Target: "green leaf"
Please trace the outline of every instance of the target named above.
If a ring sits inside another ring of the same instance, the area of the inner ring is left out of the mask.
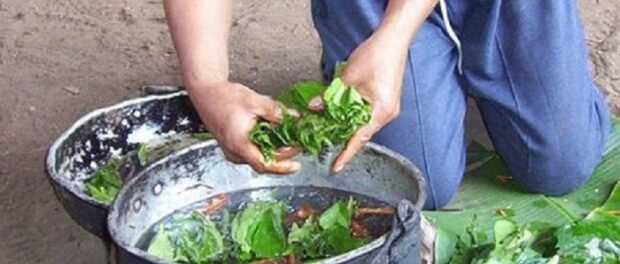
[[[518,230],[517,226],[511,221],[507,220],[500,220],[495,223],[494,229],[495,241],[495,246],[497,247],[501,245],[504,241],[507,238]]]
[[[269,201],[258,201],[248,205],[245,209],[236,215],[233,220],[231,229],[232,233],[232,239],[240,247],[239,258],[244,261],[248,261],[256,257],[261,258],[273,258],[282,256],[286,249],[286,241],[282,221],[284,214],[285,205],[283,202]]]
[[[342,254],[362,246],[368,242],[366,239],[354,237],[351,235],[349,227],[345,227],[336,225],[322,230],[321,236],[325,243],[326,247],[324,253],[327,256],[333,256]]]
[[[321,236],[321,231],[317,221],[312,218],[308,218],[301,227],[296,223],[294,223],[289,232],[288,238],[287,240],[290,246],[290,250],[298,256],[301,256],[305,259],[314,259],[323,257],[322,250],[324,247],[324,241]]]
[[[169,239],[168,235],[164,229],[163,225],[160,225],[157,233],[151,242],[147,250],[148,253],[154,256],[164,260],[173,261],[175,260],[174,254],[175,252],[174,248],[175,248],[174,244]]]
[[[91,178],[85,181],[86,192],[93,198],[101,202],[108,204],[112,202],[116,196],[122,185],[122,181],[118,175],[116,162],[110,162],[102,166],[97,170]]]
[[[340,227],[344,227],[348,229],[350,226],[355,207],[355,201],[352,197],[347,201],[339,201],[335,203],[322,214],[319,219],[319,225],[324,229],[329,229],[335,226]]]
[[[611,260],[619,261],[620,257],[620,241],[620,221],[614,217],[610,217],[607,219],[598,219],[595,221],[585,220],[573,225],[568,225],[561,228],[556,232],[558,253],[563,263],[619,263],[617,262],[608,262]]]
[[[147,164],[148,160],[148,151],[146,145],[147,144],[140,144],[136,150],[137,155],[139,162],[141,166],[145,166]]]
[[[326,88],[323,84],[316,82],[310,82],[301,82],[293,84],[290,88],[282,92],[276,99],[285,105],[285,106],[299,110],[306,110],[310,100],[317,96],[320,96]]]
[[[174,255],[175,261],[194,263],[203,263],[222,259],[225,253],[224,242],[224,238],[218,226],[210,220],[205,218],[200,214],[193,211],[190,215],[177,218],[172,221],[169,226],[165,227],[167,235],[174,245]]]
[[[288,115],[288,111],[283,111],[283,120],[278,124],[271,124],[265,121],[259,121],[250,133],[249,138],[261,151],[266,160],[270,161],[274,159],[276,149],[287,146],[302,147],[305,151],[316,155],[325,147],[345,143],[359,127],[367,123],[370,119],[370,106],[364,101],[359,93],[352,88],[344,85],[338,77],[326,88],[320,84],[309,82],[295,84],[278,98],[283,102],[286,107],[291,107],[302,110],[300,117]],[[310,100],[323,92],[324,111],[318,112],[307,110],[307,105]]]
[[[458,240],[458,236],[452,232],[443,228],[436,228],[437,233],[435,238],[434,251],[435,258],[436,263],[448,263],[455,252],[457,240]]]
[[[604,220],[608,216],[617,216],[620,222],[620,181],[617,182],[610,195],[607,199],[604,204],[590,212],[586,218],[594,221],[599,220]]]
[[[343,73],[346,67],[346,62],[344,62],[340,61],[335,64],[334,74],[333,79],[342,77],[342,73]]]

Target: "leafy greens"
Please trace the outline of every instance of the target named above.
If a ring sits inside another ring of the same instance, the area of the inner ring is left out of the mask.
[[[114,200],[122,185],[122,181],[119,175],[119,167],[125,162],[132,160],[130,157],[126,156],[121,158],[112,160],[101,166],[94,172],[93,176],[85,181],[86,193],[94,199],[106,204],[110,204]],[[145,166],[147,164],[149,157],[149,153],[145,144],[140,144],[132,153],[136,156],[138,161],[141,166]]]
[[[112,202],[123,184],[118,174],[117,169],[117,162],[111,162],[107,164],[102,166],[95,172],[94,176],[89,179],[85,181],[85,185],[86,189],[88,195],[97,200],[108,204]]]
[[[276,149],[281,147],[290,146],[302,147],[306,151],[316,155],[325,147],[345,143],[359,127],[367,123],[370,119],[370,106],[353,87],[346,86],[340,78],[335,78],[328,87],[316,82],[304,82],[295,84],[276,98],[282,103],[283,113],[283,118],[279,124],[272,124],[266,121],[259,121],[250,134],[251,141],[259,147],[267,161],[274,160]],[[313,98],[322,94],[324,109],[318,112],[310,110],[307,105]],[[293,116],[288,113],[289,108],[297,110],[301,116]]]
[[[305,260],[314,260],[338,255],[364,245],[368,240],[351,236],[350,228],[356,204],[352,198],[334,203],[317,218],[309,217],[301,226],[295,222],[287,231],[284,222],[287,206],[284,201],[264,200],[250,203],[230,220],[226,210],[217,224],[194,211],[188,216],[179,217],[166,224],[160,224],[154,237],[150,242],[147,252],[152,255],[165,260],[187,263],[196,263],[227,262],[228,258],[236,259],[239,263],[245,263],[257,260],[276,260],[291,256]],[[223,234],[231,234],[229,239]]]
[[[354,237],[351,233],[350,228],[353,215],[355,208],[355,201],[351,198],[347,201],[339,201],[335,203],[322,214],[317,221],[309,217],[301,227],[296,224],[293,225],[289,234],[288,239],[290,250],[294,253],[308,259],[324,258],[341,254],[362,246],[368,242],[366,239]]]
[[[620,263],[620,216],[618,212],[620,205],[620,181],[606,202],[600,207],[591,212],[585,219],[559,228],[539,223],[531,223],[520,226],[508,217],[495,222],[493,231],[494,239],[489,241],[484,232],[478,232],[475,228],[475,220],[467,231],[467,235],[459,237],[455,254],[451,258],[449,263],[456,264],[474,263],[479,264],[486,263],[491,264],[516,263],[529,264],[562,263],[575,264],[579,263],[604,264]]]
[[[285,205],[283,202],[269,201],[258,201],[248,205],[246,209],[236,215],[232,221],[232,227],[231,232],[233,241],[239,246],[239,250],[238,255],[240,260],[246,261],[257,258],[266,258],[268,259],[281,257],[286,250],[286,241],[283,224],[285,209]]]
[[[219,228],[215,223],[196,212],[192,212],[189,216],[182,217],[171,222],[169,226],[160,225],[159,230],[147,249],[147,252],[162,259],[187,263],[204,263],[222,259],[225,253],[224,238]]]

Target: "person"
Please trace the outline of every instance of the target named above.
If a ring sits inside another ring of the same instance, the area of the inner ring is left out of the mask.
[[[356,132],[331,166],[334,171],[340,171],[360,148],[369,140],[382,144],[402,154],[419,167],[426,179],[428,197],[424,208],[433,209],[443,207],[456,192],[464,173],[465,161],[464,122],[467,96],[472,96],[476,101],[495,148],[507,165],[514,178],[526,191],[559,196],[581,185],[588,179],[601,157],[610,128],[608,109],[588,72],[585,40],[576,1],[536,0],[346,0],[313,0],[311,6],[314,23],[323,45],[323,61],[326,79],[330,80],[336,61],[347,61],[342,77],[344,82],[355,87],[372,106],[372,119]],[[231,161],[249,163],[257,172],[286,174],[299,169],[299,164],[290,159],[291,151],[283,151],[279,161],[266,163],[258,149],[248,140],[248,134],[258,119],[279,122],[281,115],[277,103],[243,85],[229,81],[228,40],[231,23],[231,1],[196,0],[192,1],[165,0],[165,9],[187,91],[201,118],[220,144],[227,158]]]

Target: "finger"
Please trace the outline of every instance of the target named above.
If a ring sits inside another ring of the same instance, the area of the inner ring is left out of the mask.
[[[280,106],[277,102],[266,96],[263,96],[261,100],[260,105],[256,106],[258,107],[258,112],[257,114],[262,118],[272,123],[279,123],[282,118],[282,111]]]
[[[370,139],[374,133],[378,130],[375,125],[368,124],[368,125],[362,127],[357,131],[354,134],[351,138],[347,143],[345,147],[338,156],[335,160],[332,165],[332,172],[336,173],[342,170],[347,163],[352,159],[356,152],[360,150]]]
[[[276,161],[280,161],[289,159],[294,156],[302,152],[304,150],[300,147],[282,147],[276,150],[275,159]]]
[[[288,115],[292,116],[296,118],[298,118],[302,115],[295,109],[290,108],[288,109],[287,110]]]
[[[229,161],[235,164],[241,164],[245,163],[243,159],[240,157],[228,151],[223,151],[225,158]]]
[[[289,160],[283,160],[279,161],[275,160],[267,163],[264,159],[262,154],[256,146],[252,144],[248,141],[242,153],[237,153],[256,171],[262,174],[266,173],[281,174],[279,175],[289,174],[299,170],[302,166],[297,162]]]
[[[308,103],[307,108],[312,111],[322,111],[324,108],[324,104],[322,96],[322,94],[311,99]]]

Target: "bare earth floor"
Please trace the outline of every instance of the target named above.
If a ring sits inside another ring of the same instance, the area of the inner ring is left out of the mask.
[[[105,263],[105,248],[101,241],[84,231],[69,218],[55,198],[44,172],[44,160],[47,148],[58,135],[80,116],[91,110],[141,95],[140,87],[147,84],[180,84],[175,55],[168,36],[160,0],[58,1],[26,0],[0,0],[0,235],[0,263]],[[233,78],[249,85],[261,92],[273,93],[290,82],[302,79],[319,79],[319,63],[320,46],[309,16],[309,0],[275,1],[244,0],[236,2],[231,54]],[[613,0],[580,0],[590,51],[592,73],[615,113],[620,114],[620,2]],[[469,137],[485,140],[484,130],[477,115],[473,113],[468,120]]]

